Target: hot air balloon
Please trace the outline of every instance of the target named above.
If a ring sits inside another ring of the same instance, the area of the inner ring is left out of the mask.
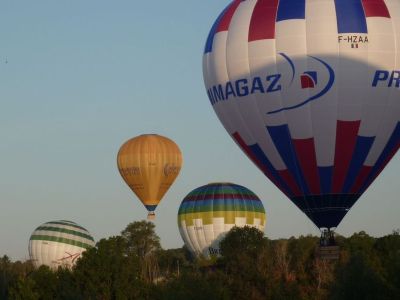
[[[121,175],[124,180],[144,205],[148,211],[148,219],[154,219],[155,215],[155,209],[178,175],[182,165],[182,155],[178,146],[170,139],[160,135],[152,134],[146,134],[131,139],[124,143],[119,150],[117,158],[118,168]]]
[[[224,127],[236,143],[262,172],[300,209],[323,231],[334,230],[349,210],[376,178],[398,150],[400,138],[400,46],[400,0],[327,0],[323,1],[301,0],[236,0],[231,2],[216,20],[207,38],[203,59],[204,80],[209,100]]]
[[[262,203],[258,197],[250,190],[242,186],[231,183],[211,183],[195,189],[188,194],[183,200],[179,208],[178,215],[178,225],[181,236],[190,252],[196,256],[201,255],[207,258],[214,255],[217,256],[220,254],[219,243],[224,237],[229,230],[235,226],[242,227],[246,226],[253,227],[264,232],[266,217],[265,211]]]
[[[30,258],[33,262],[35,267],[45,265],[53,269],[57,268],[60,266],[70,268],[74,265],[83,252],[95,245],[94,239],[86,229],[73,222],[64,220],[58,220],[45,223],[36,228],[32,234],[29,241],[29,252]]]

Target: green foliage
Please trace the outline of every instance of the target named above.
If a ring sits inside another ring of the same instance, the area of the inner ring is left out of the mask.
[[[220,243],[220,247],[222,255],[221,262],[228,276],[227,282],[230,292],[234,295],[236,299],[263,299],[265,292],[266,279],[262,271],[268,269],[269,260],[266,253],[268,242],[264,237],[262,232],[254,228],[247,226],[243,228],[234,227],[225,237]]]
[[[143,221],[130,223],[120,235],[100,240],[95,247],[86,251],[72,270],[63,268],[53,271],[46,267],[41,267],[35,270],[30,262],[11,262],[7,256],[0,257],[0,299],[32,300],[41,299],[70,300],[103,299],[184,300],[273,299],[312,299],[319,300],[332,299],[400,299],[400,236],[398,231],[380,238],[374,238],[363,232],[356,233],[348,238],[338,236],[337,241],[340,247],[340,259],[336,261],[323,260],[317,256],[318,237],[304,236],[297,238],[270,240],[264,237],[262,232],[250,227],[233,228],[220,243],[222,256],[207,260],[203,258],[193,258],[185,248],[162,250],[153,223]]]
[[[355,254],[361,252],[365,255],[372,257],[373,255],[373,251],[375,240],[373,237],[369,236],[366,232],[362,231],[361,232],[353,234],[350,238],[346,239],[343,245],[343,248]]]
[[[53,272],[46,266],[42,266],[30,274],[30,279],[32,279],[34,283],[34,290],[39,296],[40,294],[40,299],[47,300],[52,300],[56,298],[57,292],[57,278]]]
[[[128,256],[139,258],[139,262],[140,276],[146,283],[150,283],[157,279],[160,276],[157,258],[156,254],[161,250],[160,240],[155,231],[155,225],[151,222],[142,221],[130,223],[121,233],[121,235],[126,244],[126,251]]]
[[[174,279],[162,285],[157,287],[157,292],[154,299],[165,300],[200,300],[207,299],[211,300],[215,299],[226,300],[235,299],[230,296],[230,292],[224,285],[220,278],[217,274],[210,274],[206,275],[199,273],[193,272],[184,274],[180,277]]]
[[[1,259],[0,257],[0,299],[4,299],[7,297],[10,283],[13,281],[13,276],[11,272],[12,266],[12,264],[8,256],[4,255]]]
[[[266,245],[266,241],[263,233],[255,228],[246,226],[242,228],[235,227],[230,230],[220,244],[220,247],[222,255],[227,261],[237,258],[239,256],[248,256],[255,257],[264,249]]]
[[[24,278],[33,271],[33,266],[30,261],[24,262],[17,261],[12,263],[9,258],[5,254],[0,260],[0,299],[12,299],[11,295],[15,295],[18,283],[21,289],[26,288],[23,278]],[[30,283],[32,287],[34,283]]]
[[[186,268],[190,267],[191,263],[190,259],[190,254],[186,248],[183,247],[178,249],[159,250],[156,255],[160,271],[160,275],[163,277],[175,277],[180,275],[181,271]]]
[[[71,270],[64,268],[60,268],[56,271],[55,275],[57,279],[56,282],[57,282],[55,299],[70,300],[82,300],[84,299],[75,278],[75,274]]]
[[[10,288],[9,294],[7,298],[4,299],[23,300],[36,300],[40,299],[40,295],[39,294],[36,290],[41,287],[37,287],[33,279],[29,278],[19,278],[14,282]]]
[[[381,262],[382,268],[382,275],[387,283],[390,294],[392,299],[399,298],[400,294],[400,236],[398,231],[394,231],[393,234],[377,239],[374,247],[376,254],[379,258]]]
[[[155,233],[155,227],[154,223],[145,221],[131,223],[121,232],[122,238],[126,241],[127,251],[135,254],[142,259],[151,254],[161,249],[160,241],[159,237]]]
[[[332,299],[383,299],[391,299],[387,293],[388,289],[386,284],[378,272],[376,272],[368,261],[366,255],[357,255],[351,257],[351,258],[347,264],[339,270],[337,279],[332,290]]]
[[[82,295],[84,299],[129,299],[130,295],[136,295],[136,291],[133,286],[138,282],[139,264],[139,258],[131,253],[127,253],[126,240],[119,236],[100,240],[95,247],[85,252],[82,258],[78,262],[74,270],[74,277],[79,286]]]

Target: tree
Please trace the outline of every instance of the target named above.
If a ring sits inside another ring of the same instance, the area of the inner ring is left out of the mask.
[[[290,264],[291,256],[288,251],[288,240],[278,240],[273,243],[273,260],[274,270],[273,274],[276,281],[281,279],[286,282],[290,282],[295,280],[295,274],[291,271]]]
[[[189,267],[191,263],[188,259],[190,252],[184,247],[176,249],[159,250],[157,253],[157,260],[159,265],[160,271],[161,276],[166,277],[179,276],[183,269]]]
[[[400,298],[400,235],[398,230],[391,234],[377,239],[375,243],[374,248],[376,252],[377,257],[379,257],[383,269],[382,273],[389,287],[393,299]]]
[[[156,253],[161,250],[160,240],[155,231],[155,225],[151,222],[142,221],[130,223],[121,233],[122,237],[125,240],[128,254],[136,255],[139,259],[141,274],[141,278],[148,282],[148,283],[153,282],[159,277],[159,271]]]
[[[69,300],[82,300],[84,299],[81,294],[79,287],[76,280],[75,279],[74,274],[70,269],[66,268],[59,268],[56,272],[57,281],[57,285],[56,290],[57,290],[56,299]]]
[[[327,299],[331,285],[334,280],[334,270],[336,263],[325,259],[321,259],[317,257],[313,261],[313,271],[312,273],[314,280],[313,279],[314,284],[310,287],[315,290],[314,295],[314,299]]]
[[[184,272],[179,278],[175,278],[161,285],[158,285],[155,289],[155,296],[151,299],[158,300],[202,300],[206,299],[213,300],[222,300],[239,299],[231,295],[231,291],[224,285],[225,280],[221,279],[225,276],[222,273],[216,272],[208,274],[203,274],[191,271],[193,272]]]
[[[225,237],[220,243],[221,253],[222,257],[220,261],[224,266],[229,278],[228,285],[235,299],[265,299],[266,288],[266,276],[269,272],[269,263],[267,247],[268,241],[264,238],[263,233],[255,228],[246,226],[241,228],[235,227],[228,232]]]
[[[375,239],[367,234],[365,231],[360,231],[359,233],[355,233],[343,243],[343,248],[353,254],[358,253],[362,253],[367,256],[372,258],[374,255],[373,251],[375,242]]]
[[[388,288],[380,274],[376,272],[368,261],[368,256],[359,252],[351,257],[349,261],[345,266],[339,268],[336,280],[331,289],[331,299],[345,300],[348,299],[378,299],[376,300],[392,299],[388,293]]]
[[[126,241],[127,245],[127,249],[129,253],[135,253],[140,259],[144,259],[147,256],[161,249],[160,241],[159,237],[155,233],[155,225],[151,222],[143,221],[139,221],[128,224],[126,228],[121,232],[122,238]]]
[[[262,250],[266,248],[266,240],[264,237],[263,232],[253,227],[246,226],[244,227],[234,227],[228,232],[224,238],[220,243],[220,247],[221,253],[225,260],[229,261],[229,260],[238,258],[244,254],[249,257],[257,257]]]
[[[25,283],[23,281],[33,270],[33,266],[30,261],[22,262],[21,261],[11,262],[8,256],[4,255],[4,256],[0,258],[0,299],[10,299],[10,292],[12,288],[15,293],[19,281],[19,287],[24,288],[27,286],[21,286]]]
[[[41,266],[29,275],[29,278],[33,280],[35,284],[34,285],[34,291],[38,294],[40,299],[45,300],[52,300],[56,298],[57,290],[57,278],[54,272],[46,266]]]
[[[12,265],[12,264],[8,256],[4,254],[4,256],[0,258],[0,299],[6,299],[8,295],[8,290],[10,285],[15,278],[14,279],[11,271]]]
[[[38,287],[36,287],[35,282],[30,278],[28,277],[24,279],[22,278],[18,278],[16,282],[12,285],[10,287],[9,296],[10,297],[5,299],[22,300],[37,300],[41,299],[39,293],[35,291]]]
[[[130,255],[125,251],[127,247],[125,239],[119,236],[100,240],[94,248],[89,249],[83,253],[83,257],[78,261],[74,271],[74,276],[80,291],[84,299],[135,299],[138,295],[143,287],[138,279],[139,269],[138,257]]]

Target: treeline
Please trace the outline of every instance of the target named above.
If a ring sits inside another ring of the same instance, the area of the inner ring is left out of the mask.
[[[60,268],[55,271],[43,266],[35,270],[30,262],[11,262],[7,256],[0,257],[0,299],[19,299],[23,300],[38,299],[167,299],[175,300],[222,299],[400,299],[400,236],[398,231],[380,238],[374,238],[363,232],[357,233],[348,238],[337,236],[337,242],[340,247],[340,258],[336,260],[321,260],[317,253],[318,237],[312,236],[275,240],[266,239],[262,233],[252,228],[233,228],[221,243],[222,257],[209,260],[192,258],[186,248],[165,250],[161,248],[158,236],[155,233],[153,223],[143,221],[129,224],[120,235],[100,240],[95,247],[85,252],[72,270]]]

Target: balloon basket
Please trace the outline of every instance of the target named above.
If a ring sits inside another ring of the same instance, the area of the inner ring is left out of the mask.
[[[151,220],[151,221],[155,220],[155,213],[153,212],[149,212],[147,216],[147,220]]]
[[[317,257],[318,257],[323,260],[338,260],[340,256],[340,247],[338,246],[319,246],[317,250]]]
[[[338,260],[340,255],[340,248],[336,243],[334,236],[334,232],[329,229],[324,229],[322,232],[320,240],[320,244],[317,250],[317,255],[320,259],[327,260]]]

